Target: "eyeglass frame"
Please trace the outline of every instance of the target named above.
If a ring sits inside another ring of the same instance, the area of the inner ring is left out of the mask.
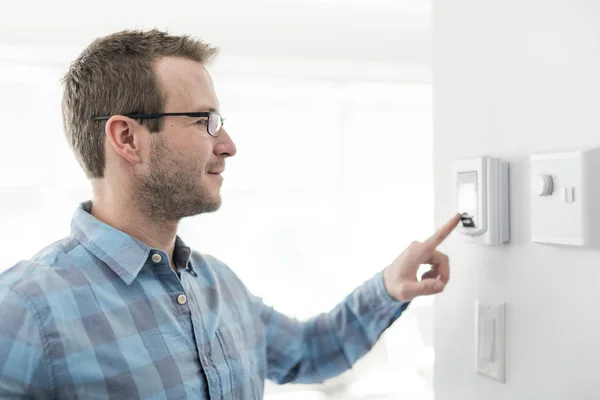
[[[205,125],[207,129],[208,134],[213,137],[217,137],[220,131],[224,124],[225,119],[221,115],[219,112],[213,111],[207,112],[182,112],[160,113],[150,113],[142,114],[144,113],[123,114],[121,115],[134,119],[155,119],[167,116],[186,116],[196,118],[207,118]],[[212,114],[216,114],[220,120],[220,126],[218,130],[214,134],[210,132],[208,122]],[[91,118],[95,121],[105,121],[113,117],[112,116],[99,116]]]

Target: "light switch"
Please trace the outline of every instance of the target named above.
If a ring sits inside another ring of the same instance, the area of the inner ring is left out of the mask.
[[[572,203],[575,201],[574,198],[574,187],[566,187],[565,186],[563,195],[565,203]]]
[[[531,196],[531,233],[533,242],[588,247],[600,248],[600,186],[596,180],[600,174],[600,147],[590,150],[540,154],[532,155],[530,160]]]
[[[495,325],[495,320],[490,315],[486,314],[481,317],[480,323],[480,357],[484,360],[489,362],[493,362],[494,360],[495,332],[494,333]]]
[[[477,345],[476,370],[479,374],[503,383],[505,383],[505,304],[488,301],[480,300],[476,303],[476,331]]]

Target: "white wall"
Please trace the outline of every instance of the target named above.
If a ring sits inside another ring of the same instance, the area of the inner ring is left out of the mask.
[[[431,61],[430,50],[431,41],[430,0],[171,0],[167,2],[160,0],[107,0],[87,6],[76,0],[39,0],[17,1],[3,0],[0,6],[0,43],[11,44],[73,45],[81,48],[98,36],[124,29],[157,27],[175,33],[187,33],[202,37],[221,48],[223,54],[257,57],[292,57],[362,61],[379,61],[429,65]]]
[[[600,145],[600,2],[591,0],[516,0],[494,1],[465,0],[439,1],[434,2],[434,81],[435,111],[434,158],[436,223],[440,224],[452,214],[452,180],[449,171],[454,158],[485,154],[506,157],[511,163],[511,203],[512,243],[505,248],[486,248],[460,243],[454,237],[443,248],[451,257],[453,274],[448,291],[436,299],[435,322],[436,367],[435,386],[436,400],[493,400],[497,399],[556,400],[600,399],[600,379],[597,361],[600,357],[600,293],[598,289],[600,252],[535,245],[530,242],[529,216],[528,157],[530,153],[564,148]],[[477,296],[496,297],[507,302],[507,383],[502,384],[477,376],[474,371],[474,307]]]

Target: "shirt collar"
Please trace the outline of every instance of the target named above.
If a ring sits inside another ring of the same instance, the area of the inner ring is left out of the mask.
[[[167,258],[165,253],[158,249],[154,249],[131,236],[103,222],[91,215],[92,202],[88,201],[83,203],[76,209],[72,218],[71,227],[72,235],[89,251],[106,264],[128,285],[133,282],[144,265],[150,259],[150,254],[160,253],[166,262]],[[177,235],[175,244],[174,259],[176,265],[191,268],[190,258],[191,251]]]

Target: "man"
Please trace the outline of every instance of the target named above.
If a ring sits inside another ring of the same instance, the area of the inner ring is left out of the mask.
[[[181,218],[218,210],[226,158],[236,155],[236,147],[222,124],[217,97],[205,65],[216,55],[216,49],[196,39],[153,31],[123,31],[94,41],[72,64],[64,79],[63,116],[67,139],[93,186],[93,199],[75,210],[70,236],[47,247],[32,259],[22,262],[0,275],[0,398],[71,399],[262,399],[265,377],[276,382],[320,382],[343,372],[364,355],[416,296],[440,293],[449,279],[449,259],[435,249],[460,221],[458,214],[424,243],[414,243],[386,268],[359,287],[334,309],[303,323],[289,318],[266,306],[245,287],[232,271],[216,258],[190,250],[176,234]],[[416,275],[421,263],[433,266],[419,281]]]

